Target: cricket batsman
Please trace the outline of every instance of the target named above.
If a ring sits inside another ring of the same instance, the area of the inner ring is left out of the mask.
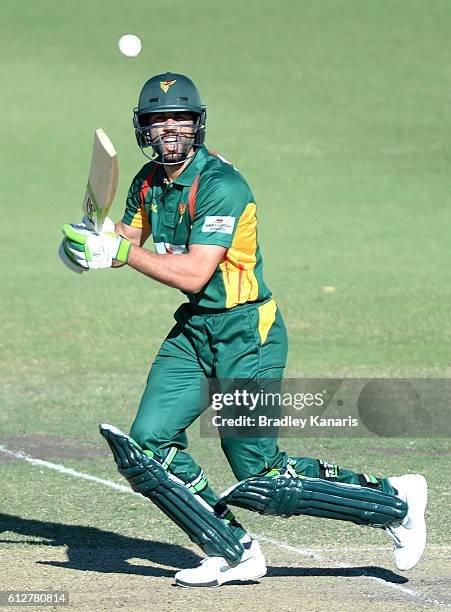
[[[199,389],[207,379],[281,380],[287,359],[287,335],[281,312],[263,278],[263,261],[257,238],[257,212],[251,188],[234,166],[204,146],[207,113],[195,84],[186,76],[169,72],[151,77],[143,86],[133,118],[137,144],[149,159],[131,183],[122,220],[97,234],[88,223],[63,225],[64,249],[68,265],[84,270],[126,265],[154,280],[181,290],[188,299],[174,314],[176,323],[163,342],[151,368],[138,411],[129,435],[108,424],[99,427],[110,446],[119,471],[128,481],[133,489],[149,499],[186,532],[207,556],[198,567],[177,571],[174,581],[182,587],[211,587],[234,581],[257,580],[266,574],[266,562],[257,540],[253,540],[231,511],[230,506],[283,517],[303,514],[383,528],[394,540],[394,563],[400,571],[415,567],[423,552],[426,539],[425,514],[427,487],[424,476],[411,474],[386,478],[351,471],[319,459],[289,455],[278,448],[277,438],[222,437],[221,446],[238,482],[219,497],[209,485],[206,474],[188,453],[186,430],[208,406]],[[155,253],[144,247],[151,234],[155,245]]]

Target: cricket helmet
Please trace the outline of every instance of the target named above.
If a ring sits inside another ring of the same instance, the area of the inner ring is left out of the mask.
[[[168,72],[153,76],[144,84],[139,97],[138,106],[134,108],[133,120],[137,142],[141,149],[151,146],[156,156],[156,162],[161,155],[161,144],[152,142],[150,131],[150,125],[149,118],[151,114],[163,112],[191,112],[195,117],[192,147],[198,148],[202,146],[205,140],[206,122],[206,106],[202,104],[199,92],[194,83],[187,76],[176,73]]]

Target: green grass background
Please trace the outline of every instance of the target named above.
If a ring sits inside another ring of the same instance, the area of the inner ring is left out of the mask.
[[[450,203],[451,4],[446,0],[254,0],[167,2],[156,0],[74,2],[69,0],[3,0],[0,24],[1,142],[0,203],[2,213],[0,322],[1,434],[49,433],[101,445],[96,424],[108,420],[128,430],[139,400],[149,365],[169,327],[182,295],[128,269],[91,272],[80,277],[67,271],[56,256],[62,223],[79,221],[94,128],[103,127],[115,143],[120,159],[120,184],[112,216],[119,219],[129,182],[145,160],[136,146],[130,118],[142,85],[149,76],[169,70],[188,74],[198,84],[209,112],[207,144],[235,163],[252,185],[259,207],[260,235],[266,278],[282,309],[290,333],[289,376],[450,376],[451,304]],[[167,538],[179,535],[153,508],[136,522],[136,501],[120,498],[52,473],[31,470],[26,464],[7,462],[1,507],[20,516],[95,525],[97,520],[110,528],[138,535],[143,524],[163,526]],[[422,470],[430,479],[432,542],[447,541],[450,519],[440,511],[447,461],[447,440],[310,440],[287,440],[287,450],[321,457],[352,468],[390,474]],[[307,545],[328,542],[332,531],[321,521],[288,522],[249,517],[252,524]],[[233,480],[214,440],[201,440],[194,426],[191,447],[219,489]],[[119,479],[109,458],[69,460],[70,466],[102,476]],[[122,57],[116,49],[117,40],[126,31],[138,34],[144,50],[136,60]],[[334,526],[334,542],[346,541],[356,533],[352,526]],[[41,495],[43,483],[64,494],[55,511],[54,498]],[[359,541],[380,542],[372,530],[358,530]],[[89,508],[76,500],[86,486],[92,488]],[[335,294],[323,294],[322,286],[336,286]],[[400,448],[397,454],[385,453],[384,447]]]

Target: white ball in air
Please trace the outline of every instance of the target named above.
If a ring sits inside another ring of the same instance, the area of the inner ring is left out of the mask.
[[[140,53],[142,46],[141,40],[136,35],[130,34],[126,34],[121,37],[118,43],[118,47],[120,51],[124,56],[129,57],[136,57]]]

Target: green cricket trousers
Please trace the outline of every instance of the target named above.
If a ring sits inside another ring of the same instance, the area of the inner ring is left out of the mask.
[[[287,359],[287,335],[283,318],[273,298],[261,303],[247,303],[226,311],[214,312],[194,312],[190,304],[183,304],[175,313],[176,324],[164,341],[151,368],[144,393],[130,434],[142,448],[153,451],[164,460],[163,466],[183,481],[192,492],[198,494],[213,507],[219,500],[211,488],[203,471],[186,451],[187,445],[186,429],[208,408],[208,400],[201,390],[209,378],[226,379],[281,379]],[[238,480],[262,474],[271,469],[284,469],[289,461],[298,474],[319,478],[332,474],[335,481],[362,485],[362,475],[343,469],[324,471],[324,464],[316,459],[301,457],[289,458],[287,454],[279,450],[277,438],[241,438],[222,437],[221,445],[234,474]],[[373,485],[390,494],[396,493],[387,480],[373,478]]]

